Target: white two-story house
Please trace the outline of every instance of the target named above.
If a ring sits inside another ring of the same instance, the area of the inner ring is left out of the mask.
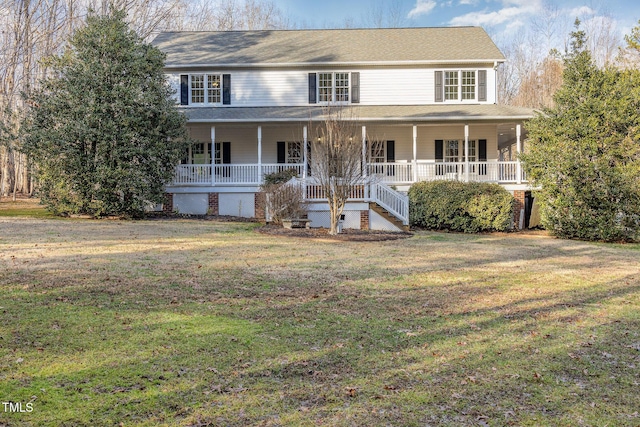
[[[484,30],[478,27],[431,28],[194,32],[161,33],[152,43],[167,54],[166,73],[181,109],[187,115],[190,135],[200,142],[192,146],[177,167],[174,183],[167,186],[165,209],[186,213],[260,217],[264,215],[259,188],[265,174],[294,167],[300,177],[312,183],[307,158],[309,141],[315,138],[313,124],[321,121],[328,105],[348,107],[362,129],[361,136],[368,174],[375,178],[376,189],[364,189],[345,209],[345,227],[382,229],[393,228],[374,208],[378,202],[406,224],[403,194],[414,182],[440,179],[475,180],[498,183],[510,190],[523,205],[527,183],[516,154],[523,149],[522,123],[533,116],[532,110],[496,105],[497,69],[506,59]],[[328,217],[320,200],[308,192],[313,226],[328,226]]]

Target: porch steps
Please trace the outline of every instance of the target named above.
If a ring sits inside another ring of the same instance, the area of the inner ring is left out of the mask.
[[[409,226],[403,224],[402,220],[400,220],[381,206],[374,202],[369,202],[369,208],[377,213],[385,219],[394,225],[399,229],[403,231],[410,231]]]

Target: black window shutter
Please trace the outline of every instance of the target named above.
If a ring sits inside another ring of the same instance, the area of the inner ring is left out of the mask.
[[[222,163],[225,164],[230,164],[231,162],[231,157],[230,142],[223,142],[222,145]]]
[[[309,85],[308,86],[308,92],[309,104],[313,104],[317,103],[317,74],[315,73],[309,73],[308,78]]]
[[[386,141],[386,146],[387,144],[386,151],[386,161],[390,163],[395,161],[395,141],[390,140],[392,141]]]
[[[181,75],[180,78],[181,83],[180,86],[180,95],[181,105],[188,105],[189,101],[189,79],[188,75]]]
[[[439,162],[443,162],[444,158],[444,141],[442,140],[435,140],[435,149],[436,171],[436,175],[443,175],[444,173],[444,165],[438,164]]]
[[[286,149],[285,142],[281,141],[277,141],[277,163],[281,164],[282,163],[286,163]]]
[[[223,104],[226,105],[230,105],[231,103],[231,75],[229,74],[223,74],[223,83]]]
[[[444,159],[444,141],[442,140],[435,140],[435,157],[436,161],[443,161]]]
[[[480,139],[478,142],[478,160],[482,162],[488,161],[487,160],[487,140],[485,139]]]
[[[307,146],[307,154],[306,158],[307,164],[307,176],[311,176],[312,175],[312,171],[311,154],[312,149],[311,148],[311,143],[308,143]]]
[[[386,162],[391,163],[395,162],[395,141],[391,140],[390,141],[386,141]],[[390,165],[387,169],[387,175],[390,176],[395,176],[395,167],[394,165]]]
[[[443,102],[443,72],[441,71],[435,71],[435,102]]]
[[[360,103],[360,73],[358,72],[352,72],[351,75],[351,102],[354,103]]]
[[[215,152],[219,152],[221,156],[221,143],[219,142],[215,142],[214,147],[214,155],[215,157]],[[214,156],[214,160],[215,164],[220,164],[222,159],[221,157],[215,158]]]
[[[478,161],[481,162],[486,162],[487,160],[487,140],[485,139],[482,139],[478,140]],[[486,164],[482,165],[482,163],[479,168],[479,174],[482,175],[487,175],[487,168]]]
[[[486,82],[487,78],[487,74],[486,70],[479,70],[478,73],[478,101],[486,101],[487,99],[487,86]]]

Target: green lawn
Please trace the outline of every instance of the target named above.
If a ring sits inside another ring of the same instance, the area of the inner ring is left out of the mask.
[[[0,217],[0,402],[32,402],[33,412],[16,413],[0,410],[0,426],[177,426],[510,426],[639,426],[640,414],[640,245],[607,245],[553,239],[542,234],[503,234],[467,235],[420,232],[410,239],[381,242],[353,242],[268,236],[254,232],[255,224],[184,220],[131,221],[59,220],[22,217]]]

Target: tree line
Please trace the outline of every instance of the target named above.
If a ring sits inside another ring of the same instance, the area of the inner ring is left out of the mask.
[[[0,0],[0,196],[18,193],[31,194],[34,188],[29,159],[18,149],[21,145],[20,126],[25,110],[23,94],[31,91],[51,73],[51,57],[61,52],[72,34],[84,25],[91,10],[98,15],[107,13],[109,8],[127,11],[126,23],[144,40],[150,41],[160,31],[182,31],[278,29],[295,28],[300,25],[291,21],[282,10],[270,0]],[[498,99],[501,104],[538,108],[554,106],[553,95],[562,84],[563,60],[569,50],[571,25],[575,17],[569,17],[551,3],[547,3],[542,14],[532,19],[507,39],[494,36],[508,59],[499,69]],[[612,18],[605,13],[583,16],[582,27],[585,33],[585,47],[592,55],[597,67],[614,66],[625,68],[637,66],[639,60],[633,50],[620,48],[624,43],[615,26]],[[406,14],[397,0],[386,3],[380,0],[365,12],[360,23],[348,17],[338,26],[347,27],[398,27],[407,25]]]
[[[21,193],[31,195],[34,189],[34,182],[29,159],[20,149],[22,142],[20,127],[26,108],[24,95],[37,88],[38,84],[52,73],[52,57],[62,52],[71,36],[86,23],[88,14],[103,15],[111,9],[127,11],[126,23],[143,39],[149,41],[160,31],[248,30],[286,28],[291,27],[282,11],[271,0],[223,0],[215,2],[203,0],[0,0],[0,196]]]

